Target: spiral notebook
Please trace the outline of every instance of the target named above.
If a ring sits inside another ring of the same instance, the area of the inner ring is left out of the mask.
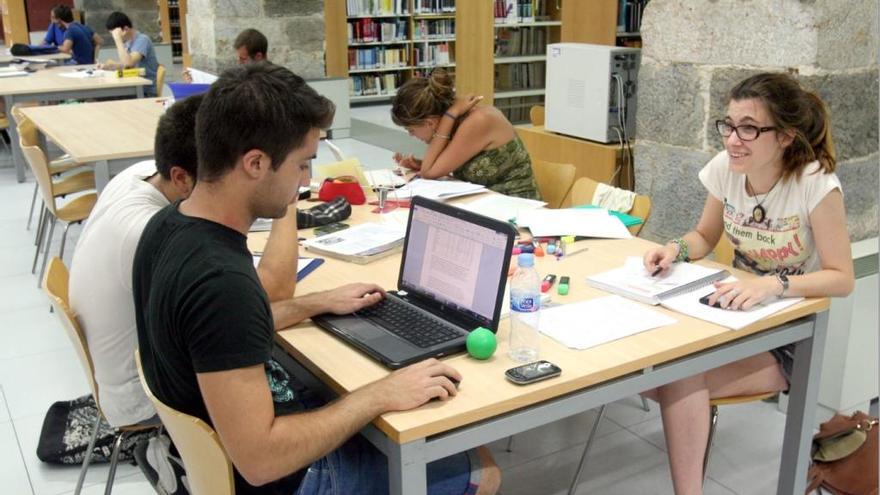
[[[622,267],[601,273],[587,278],[587,283],[594,287],[648,304],[655,305],[660,304],[664,299],[695,290],[710,285],[731,275],[726,270],[707,267],[690,263],[675,263],[671,269],[664,275],[653,277],[645,268],[641,257],[628,257]]]

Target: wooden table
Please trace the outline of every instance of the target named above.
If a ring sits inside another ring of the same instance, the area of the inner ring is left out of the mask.
[[[587,177],[597,181],[627,189],[632,189],[631,170],[624,166],[615,179],[615,172],[621,159],[621,152],[619,144],[604,144],[559,134],[548,131],[542,126],[517,126],[516,131],[532,158],[558,163],[569,163],[574,165],[576,169],[575,179],[582,177]]]
[[[63,77],[59,74],[74,71],[78,68],[85,68],[93,66],[68,66],[40,70],[27,76],[0,78],[0,93],[5,101],[7,112],[18,102],[52,102],[70,99],[84,99],[110,97],[143,97],[143,86],[153,84],[150,80],[139,77],[114,78],[108,77],[76,78]],[[12,142],[13,160],[16,170],[18,182],[23,182],[25,178],[25,164],[18,141],[18,136],[14,119],[10,118],[9,134]],[[70,126],[81,126],[80,122],[72,121]]]
[[[361,432],[388,456],[391,493],[425,494],[426,478],[425,466],[428,462],[540,426],[710,369],[790,343],[797,344],[777,493],[803,494],[830,302],[827,298],[808,299],[737,332],[658,307],[654,309],[672,315],[679,322],[583,351],[571,350],[542,335],[540,357],[554,362],[564,370],[560,377],[526,386],[517,386],[504,379],[503,372],[516,364],[507,357],[509,320],[501,320],[496,354],[487,361],[478,361],[462,354],[443,359],[462,373],[463,379],[457,397],[447,402],[432,402],[412,411],[383,414]],[[278,333],[278,343],[304,367],[298,371],[313,375],[312,387],[325,385],[336,394],[346,393],[387,375],[390,370],[307,321]],[[558,261],[550,257],[536,259],[539,272],[571,276],[571,293],[567,296],[552,296],[556,302],[569,303],[607,295],[586,285],[584,277],[621,265],[627,256],[640,255],[653,244],[639,238],[628,240],[581,240],[574,249],[589,247],[589,251]],[[353,281],[371,281],[392,289],[396,284],[400,258],[399,254],[363,266],[330,259],[296,287],[299,294],[328,289]],[[365,207],[354,207],[354,215],[348,222],[377,221],[379,216],[367,212]],[[261,251],[266,233],[252,235],[248,247]],[[755,275],[733,270],[740,279]],[[589,331],[589,315],[584,315],[584,331]],[[312,236],[310,229],[300,235]]]
[[[99,193],[110,179],[111,167],[114,172],[139,160],[153,156],[155,135],[158,121],[164,111],[164,99],[148,98],[112,101],[22,108],[22,113],[33,122],[45,138],[49,138],[79,163],[95,162],[96,187]]]

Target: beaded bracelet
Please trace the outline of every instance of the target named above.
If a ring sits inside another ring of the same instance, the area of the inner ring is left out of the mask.
[[[456,121],[458,117],[451,113],[447,111],[442,115],[449,117],[454,121]]]
[[[674,262],[688,261],[689,247],[687,241],[683,238],[677,238],[670,241],[668,241],[672,244],[676,244],[680,247],[677,255]]]
[[[448,135],[440,134],[435,132],[434,134],[433,132],[433,137],[438,137],[442,139],[449,140],[451,140],[452,135]]]

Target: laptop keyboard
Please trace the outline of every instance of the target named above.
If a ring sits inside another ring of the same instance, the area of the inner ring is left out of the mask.
[[[462,336],[461,332],[456,331],[415,308],[393,297],[387,297],[378,303],[370,307],[360,310],[357,314],[372,320],[396,335],[421,348],[428,348]]]

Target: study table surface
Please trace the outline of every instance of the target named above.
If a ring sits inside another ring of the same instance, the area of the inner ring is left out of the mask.
[[[99,192],[109,181],[111,165],[151,157],[154,153],[154,141],[158,120],[164,112],[163,100],[154,98],[133,99],[65,105],[26,107],[21,112],[33,122],[43,135],[55,143],[79,163],[95,162],[96,186]]]
[[[105,77],[71,78],[61,75],[93,66],[72,66],[69,65],[39,70],[27,76],[0,78],[0,94],[4,98],[7,109],[11,109],[18,102],[55,102],[70,99],[84,99],[110,97],[143,97],[143,86],[153,84],[149,79],[138,77],[127,77],[123,78]],[[23,182],[25,177],[24,170],[25,163],[19,147],[17,129],[11,118],[9,131],[12,142],[13,160],[16,169],[18,182]],[[82,124],[76,121],[69,121],[68,125],[77,126]]]
[[[507,357],[509,323],[505,317],[498,327],[498,347],[492,359],[477,361],[463,353],[442,359],[464,375],[456,397],[446,402],[434,401],[412,411],[388,413],[377,418],[363,433],[388,456],[392,493],[424,493],[426,462],[514,434],[676,380],[792,342],[796,342],[795,374],[792,381],[778,493],[802,493],[827,320],[828,298],[810,298],[743,329],[735,331],[659,307],[652,308],[676,318],[676,323],[585,350],[571,350],[542,334],[539,356],[560,366],[563,371],[559,377],[525,386],[514,385],[504,378],[504,371],[517,364]],[[387,375],[390,370],[307,321],[278,333],[278,343],[303,366],[336,394],[346,393]],[[552,255],[536,259],[538,273],[572,277],[569,296],[552,295],[554,302],[565,304],[608,295],[585,284],[586,276],[623,265],[626,256],[640,256],[654,243],[637,238],[625,240],[579,240],[574,250],[588,246],[588,250],[558,261]],[[325,264],[298,284],[297,294],[329,289],[349,282],[370,281],[389,289],[396,287],[400,258],[396,254],[363,266],[325,257]],[[380,219],[364,207],[354,207],[351,224]],[[261,250],[267,234],[251,234],[248,246],[253,250]],[[407,210],[400,210],[384,221],[406,221]],[[736,277],[747,278],[755,275],[734,270]],[[589,315],[584,315],[584,331],[589,331]],[[311,230],[304,230],[299,235],[311,237]],[[299,256],[311,256],[305,250]]]
[[[0,52],[0,65],[6,65],[11,63],[16,60],[22,60],[30,62],[40,62],[49,60],[56,61],[61,61],[70,59],[72,55],[65,53],[57,52],[57,53],[37,55],[19,56],[12,55],[8,50]]]

